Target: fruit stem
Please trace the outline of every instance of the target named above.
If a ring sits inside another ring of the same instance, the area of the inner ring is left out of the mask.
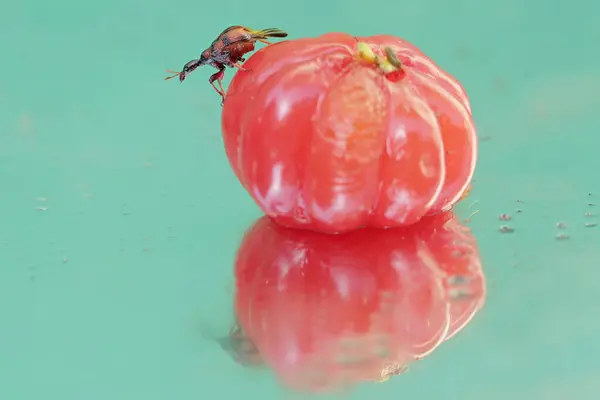
[[[367,62],[377,64],[382,71],[387,74],[402,70],[402,65],[394,51],[389,47],[384,48],[385,57],[380,57],[376,55],[368,44],[360,41],[357,46],[358,51],[357,56],[358,59]]]

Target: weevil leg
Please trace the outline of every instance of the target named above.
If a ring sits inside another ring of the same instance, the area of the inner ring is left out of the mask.
[[[221,106],[225,105],[224,104],[226,94],[225,89],[224,89],[222,84],[222,80],[218,80],[216,81],[220,89],[220,91],[222,99]]]
[[[231,65],[236,68],[237,68],[242,71],[247,72],[251,72],[251,70],[249,69],[244,68],[241,64],[237,63],[232,63]]]
[[[222,81],[224,77],[225,69],[226,68],[220,68],[219,71],[209,77],[209,82],[213,88],[222,98],[222,104],[223,104],[225,97],[226,94],[224,89],[222,85]],[[215,81],[216,81],[219,87],[218,89],[215,85]]]
[[[272,43],[266,40],[262,39],[257,39],[257,41],[258,41],[265,44],[269,45],[273,44]]]
[[[211,82],[212,83],[210,83],[214,90],[222,97],[226,96],[225,95],[225,92],[221,89],[216,87],[215,84]],[[220,84],[218,85],[222,87]]]
[[[222,93],[225,94],[225,89],[224,89],[222,84],[222,80],[218,80],[217,83]]]

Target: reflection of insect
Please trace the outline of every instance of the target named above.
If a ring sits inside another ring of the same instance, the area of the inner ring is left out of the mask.
[[[243,366],[258,366],[263,365],[263,361],[259,352],[255,346],[245,334],[237,323],[231,327],[228,337],[219,339],[218,342],[222,349],[229,353],[237,363]]]
[[[258,41],[267,44],[271,44],[266,39],[271,37],[282,38],[287,37],[288,33],[276,28],[272,28],[261,30],[254,30],[241,26],[231,26],[223,31],[212,43],[209,48],[205,49],[202,53],[199,59],[192,60],[185,64],[181,72],[167,71],[174,75],[164,78],[168,80],[178,76],[180,81],[185,80],[186,76],[197,68],[203,65],[210,65],[219,70],[209,78],[209,82],[221,97],[224,102],[225,94],[222,84],[226,67],[235,68],[246,71],[240,63],[245,61],[244,54],[254,50],[255,42]],[[219,89],[214,84],[215,80],[219,84]]]

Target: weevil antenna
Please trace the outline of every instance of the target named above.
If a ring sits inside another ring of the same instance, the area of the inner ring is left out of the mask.
[[[164,80],[169,80],[179,76],[180,74],[181,76],[181,72],[179,72],[171,70],[166,70],[166,72],[172,74],[172,75],[165,77]]]

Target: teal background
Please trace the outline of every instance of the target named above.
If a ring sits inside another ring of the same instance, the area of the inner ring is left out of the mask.
[[[198,70],[183,84],[163,81],[165,68],[177,69],[194,57],[226,26],[240,24],[258,28],[281,27],[295,38],[339,30],[358,35],[390,33],[412,41],[464,84],[470,96],[481,141],[479,163],[471,199],[480,210],[470,223],[480,243],[489,286],[487,305],[462,333],[412,368],[410,373],[384,384],[366,384],[337,398],[486,399],[596,399],[600,390],[600,283],[600,227],[583,227],[600,206],[598,107],[600,103],[599,3],[577,0],[483,2],[474,0],[371,1],[230,2],[105,0],[96,2],[28,0],[3,4],[0,20],[0,399],[12,400],[55,399],[59,400],[292,399],[311,397],[281,388],[269,373],[246,370],[234,363],[213,339],[226,334],[232,321],[232,262],[242,233],[261,214],[230,171],[220,139],[220,101],[206,81],[212,70]],[[499,234],[499,213],[513,214],[513,234]],[[570,240],[556,241],[556,222],[565,222]]]

